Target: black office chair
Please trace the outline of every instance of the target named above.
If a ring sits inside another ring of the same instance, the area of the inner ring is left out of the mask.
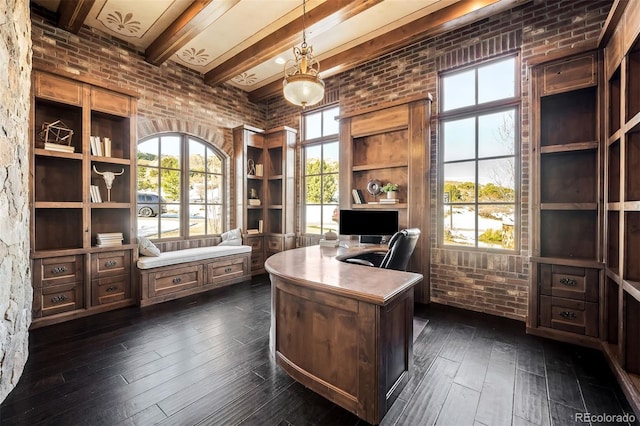
[[[388,250],[379,264],[374,263],[368,259],[357,256],[352,258],[345,259],[346,262],[359,264],[373,267],[377,267],[402,271],[406,271],[407,266],[415,247],[420,234],[420,230],[416,228],[412,228],[402,230],[394,234],[389,241],[388,246]]]

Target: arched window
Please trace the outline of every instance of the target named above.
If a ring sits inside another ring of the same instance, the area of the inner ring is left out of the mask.
[[[137,197],[138,235],[154,239],[183,239],[221,234],[224,228],[226,207],[225,192],[225,179],[226,175],[224,155],[217,148],[202,140],[186,134],[169,133],[148,137],[138,142],[137,165]]]

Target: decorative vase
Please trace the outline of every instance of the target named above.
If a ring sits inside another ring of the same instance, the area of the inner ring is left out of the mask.
[[[389,199],[395,199],[396,191],[390,191],[386,192],[386,198]]]

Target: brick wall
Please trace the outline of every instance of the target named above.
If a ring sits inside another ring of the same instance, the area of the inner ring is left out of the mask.
[[[547,1],[536,0],[522,6],[440,36],[422,40],[346,72],[324,80],[328,90],[338,90],[342,114],[412,96],[430,93],[434,96],[433,115],[437,113],[438,97],[437,76],[440,71],[454,68],[505,53],[520,52],[522,65],[521,71],[522,91],[521,118],[521,223],[520,232],[521,250],[515,254],[500,254],[460,249],[437,247],[437,210],[435,197],[437,181],[437,119],[431,120],[431,212],[431,294],[433,302],[524,320],[527,314],[529,267],[529,161],[530,140],[529,115],[529,83],[527,79],[527,60],[532,56],[547,53],[559,48],[577,46],[590,40],[596,40],[613,1],[584,0],[580,1],[567,0]],[[267,118],[270,124],[298,126],[299,110],[288,105],[280,96],[271,100],[268,105]]]
[[[135,91],[139,93],[137,123],[138,139],[154,133],[178,131],[200,137],[221,149],[227,156],[227,165],[233,164],[233,142],[231,129],[243,123],[262,128],[266,128],[266,105],[251,103],[244,91],[225,84],[213,87],[204,84],[202,75],[173,62],[169,61],[158,67],[144,61],[144,54],[134,46],[118,40],[95,29],[83,27],[77,36],[57,28],[41,16],[32,12],[33,66],[48,70],[58,70],[92,79],[98,79],[112,86]],[[235,226],[234,201],[228,204],[227,224],[230,228]],[[231,173],[227,182],[228,199],[233,200],[233,192],[230,186],[234,179],[234,170],[228,166]]]

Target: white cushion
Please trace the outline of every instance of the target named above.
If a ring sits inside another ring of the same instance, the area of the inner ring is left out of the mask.
[[[201,260],[206,259],[251,252],[251,246],[242,245],[240,246],[215,246],[195,248],[166,252],[161,253],[159,257],[153,257],[141,256],[136,264],[139,269],[147,269]]]
[[[237,228],[230,230],[221,234],[222,241],[217,245],[224,246],[238,246],[242,245],[242,234],[240,228]]]
[[[152,256],[156,257],[160,255],[160,250],[147,238],[139,235],[138,240],[139,251],[141,255],[148,256]]]

